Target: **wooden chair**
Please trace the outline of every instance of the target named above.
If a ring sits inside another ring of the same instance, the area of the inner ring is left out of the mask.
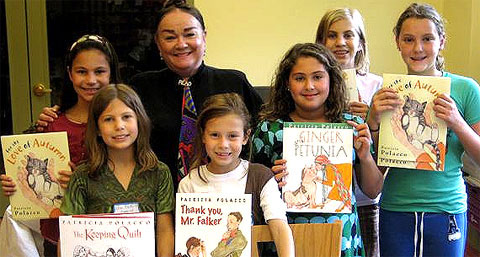
[[[289,224],[293,235],[295,246],[295,257],[340,257],[341,247],[342,222],[338,220],[334,223],[319,223],[297,224]],[[257,243],[262,242],[272,242],[273,240],[268,225],[254,225],[252,228],[252,257],[259,257]]]

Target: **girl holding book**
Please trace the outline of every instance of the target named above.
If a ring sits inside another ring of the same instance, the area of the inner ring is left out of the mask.
[[[480,165],[480,114],[477,109],[480,104],[480,93],[479,86],[473,79],[445,72],[443,58],[439,52],[445,47],[446,37],[444,23],[439,13],[430,5],[413,3],[401,14],[393,31],[395,36],[397,47],[410,75],[447,77],[451,79],[451,95],[442,94],[433,101],[435,116],[445,121],[447,128],[447,136],[445,164],[445,170],[441,172],[413,169],[390,168],[384,183],[380,212],[380,250],[382,256],[463,256],[465,247],[467,230],[466,220],[467,198],[465,186],[461,170],[462,165],[461,157],[464,152],[470,153],[476,163]],[[368,122],[376,139],[379,131],[381,113],[394,110],[403,103],[394,89],[382,89],[374,96]]]
[[[381,77],[369,72],[369,63],[368,46],[366,37],[364,21],[358,10],[347,8],[338,8],[326,12],[323,16],[318,26],[316,38],[316,43],[325,45],[334,55],[343,70],[348,69],[355,69],[356,73],[356,84],[359,95],[359,101],[353,101],[349,103],[349,113],[360,116],[365,120],[373,95],[382,87],[382,79]],[[355,185],[355,194],[357,202],[357,208],[360,221],[362,237],[367,257],[379,256],[378,237],[379,208],[378,206],[379,196],[373,199],[366,196],[356,182]]]
[[[156,212],[156,222],[157,252],[158,256],[173,256],[174,234],[172,211],[174,207],[173,190],[173,183],[168,167],[159,161],[149,146],[150,132],[150,121],[138,96],[131,88],[122,84],[111,84],[101,89],[93,98],[89,111],[86,135],[86,145],[89,159],[77,168],[72,176],[60,210],[66,215],[82,214],[111,213],[118,209],[126,209],[130,212]]]
[[[65,57],[66,70],[69,80],[63,85],[61,97],[61,108],[57,118],[46,127],[45,132],[67,131],[72,168],[87,158],[84,140],[89,106],[95,93],[101,88],[111,83],[118,83],[120,80],[117,56],[113,47],[106,38],[96,35],[84,35],[72,44]],[[37,220],[19,222],[12,219],[11,211],[7,208],[0,233],[0,242],[6,242],[10,253],[20,256],[32,256],[51,255],[56,253],[56,243],[58,239],[58,219],[41,220],[39,225]],[[9,176],[1,175],[2,187],[5,196],[12,196],[16,190],[16,185]],[[43,247],[41,233],[46,240]],[[58,209],[56,214],[52,212],[52,217],[58,216]],[[64,173],[71,174],[71,171],[60,171]],[[6,230],[15,232],[7,235]]]
[[[282,159],[283,143],[283,128],[284,122],[345,122],[348,115],[343,115],[347,108],[345,92],[345,84],[342,77],[342,71],[333,54],[323,45],[311,43],[295,44],[284,56],[276,72],[271,89],[271,96],[269,102],[264,105],[260,114],[260,122],[253,136],[253,142],[252,161],[261,163],[271,168],[279,182],[288,172],[285,167],[286,160]],[[288,213],[289,222],[298,223],[332,223],[339,218],[343,222],[342,243],[342,256],[363,256],[360,232],[354,194],[352,200],[352,213],[333,214],[321,213]],[[370,134],[366,123],[360,124],[350,120],[346,121],[355,128],[357,134],[354,138],[354,143],[357,160],[354,167],[360,175],[359,181],[367,196],[375,198],[381,190],[383,175],[378,169],[370,152]],[[282,181],[278,184],[282,186],[286,183]]]
[[[178,192],[183,193],[236,193],[241,194],[245,193],[252,194],[253,214],[254,224],[268,224],[277,247],[279,256],[294,256],[294,246],[292,234],[285,215],[285,205],[281,199],[277,183],[269,169],[262,165],[251,163],[239,157],[243,147],[249,141],[250,129],[250,116],[247,109],[240,96],[234,93],[213,95],[205,101],[203,111],[199,114],[197,123],[196,152],[190,173],[180,181]],[[217,251],[225,252],[225,257],[236,249],[230,249],[228,245]],[[208,163],[204,165],[206,159]]]

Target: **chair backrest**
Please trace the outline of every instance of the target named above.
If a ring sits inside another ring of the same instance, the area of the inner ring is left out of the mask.
[[[319,223],[297,224],[289,224],[293,235],[295,246],[295,257],[336,257],[340,256],[341,248],[341,244],[342,224],[340,220],[338,220],[334,223]],[[252,228],[252,257],[259,257],[257,243],[262,242],[272,242],[273,240],[268,225],[254,225]]]

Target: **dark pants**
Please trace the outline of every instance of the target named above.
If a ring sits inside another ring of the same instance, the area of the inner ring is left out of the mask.
[[[361,233],[363,243],[366,255],[366,257],[379,257],[379,209],[378,205],[374,204],[373,205],[361,206],[357,206],[357,210],[359,218],[360,223]]]
[[[392,256],[403,257],[421,256],[428,257],[463,257],[464,255],[467,231],[467,225],[466,212],[454,215],[445,213],[399,212],[394,212],[380,209],[380,249],[382,257]]]

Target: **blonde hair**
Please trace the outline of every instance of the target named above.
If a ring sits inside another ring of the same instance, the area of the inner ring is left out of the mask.
[[[327,37],[329,29],[333,23],[343,19],[346,19],[351,21],[354,27],[354,29],[359,38],[361,48],[355,55],[354,64],[356,70],[358,74],[365,75],[369,70],[369,64],[370,64],[368,52],[368,47],[366,38],[365,27],[363,19],[359,11],[355,9],[345,8],[340,8],[327,11],[323,16],[318,26],[317,31],[316,38],[315,42],[319,44],[325,44]]]
[[[113,100],[117,99],[121,101],[127,106],[134,111],[137,117],[138,135],[135,144],[134,156],[135,160],[140,166],[140,172],[151,169],[157,166],[159,161],[150,146],[150,138],[151,124],[149,119],[139,97],[133,89],[123,84],[111,84],[99,90],[92,100],[90,105],[86,135],[86,146],[89,157],[89,169],[88,173],[92,174],[100,168],[108,163],[109,159],[106,145],[99,133],[98,120],[100,116]]]

